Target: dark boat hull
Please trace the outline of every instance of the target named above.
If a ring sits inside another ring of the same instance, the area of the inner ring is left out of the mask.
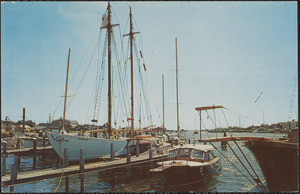
[[[299,191],[299,182],[298,159],[298,143],[285,143],[277,141],[248,141],[245,145],[252,151],[258,162],[262,170],[266,180],[269,191],[273,192],[288,191]]]
[[[202,167],[196,167],[180,166],[176,166],[166,169],[162,172],[164,176],[165,184],[168,186],[186,186],[190,185],[197,184],[204,181],[209,179],[210,178],[214,175],[218,174],[221,168],[222,168],[221,164],[221,160],[219,160],[214,163],[208,166]]]

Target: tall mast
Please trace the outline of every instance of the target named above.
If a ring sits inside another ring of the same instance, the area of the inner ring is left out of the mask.
[[[163,133],[165,133],[165,111],[164,96],[164,73],[162,76],[162,93],[163,107],[162,106],[163,110]]]
[[[65,92],[64,109],[63,121],[62,126],[63,124],[63,130],[62,130],[64,134],[65,126],[66,109],[67,98],[68,82],[69,71],[70,55],[71,50],[69,47],[68,61],[67,68],[66,83]]]
[[[134,72],[133,55],[133,46],[134,34],[140,33],[138,32],[133,32],[133,27],[132,16],[131,5],[130,7],[130,30],[129,34],[123,35],[125,36],[129,36],[130,40],[130,53],[131,71],[131,119],[131,128],[133,131],[134,127]]]
[[[106,26],[102,26],[101,29],[106,28],[107,28],[108,42],[108,124],[108,128],[109,136],[113,135],[112,134],[112,73],[111,54],[111,41],[112,27],[114,27],[118,25],[119,24],[111,24],[111,9],[110,2],[108,2],[107,13],[107,24]],[[104,20],[106,19],[105,17]]]
[[[109,135],[111,134],[112,124],[112,97],[111,90],[112,86],[111,69],[111,32],[112,28],[111,23],[111,9],[109,1],[108,4],[108,23],[107,27],[108,39],[108,125]]]
[[[178,97],[178,62],[177,47],[177,37],[175,38],[176,50],[176,89],[177,105],[177,131],[178,133],[180,129],[179,120],[179,105],[178,100],[179,102]]]

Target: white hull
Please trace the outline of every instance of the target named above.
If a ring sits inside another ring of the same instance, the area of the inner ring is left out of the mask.
[[[103,156],[110,155],[111,151],[111,143],[113,143],[113,150],[117,156],[126,153],[124,149],[126,147],[127,143],[126,139],[106,139],[90,137],[77,136],[73,135],[53,133],[51,132],[46,132],[49,140],[54,149],[59,156],[63,159],[63,152],[64,148],[67,148],[67,154],[69,157],[69,161],[80,161],[80,148],[83,148],[83,154],[86,159],[96,159]]]

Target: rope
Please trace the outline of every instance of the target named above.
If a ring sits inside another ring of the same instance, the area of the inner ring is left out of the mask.
[[[260,184],[262,184],[262,183],[259,177],[256,172],[247,158],[244,154],[240,147],[236,142],[234,139],[232,139],[233,141],[236,145],[246,160],[251,168],[255,174],[257,178],[258,179],[253,179]],[[263,188],[263,185],[262,186]]]
[[[244,164],[237,155],[228,142],[226,142],[229,147],[232,151],[236,157],[245,169],[254,181],[256,182],[256,180],[246,167]],[[258,186],[259,186],[261,190],[265,192],[266,190],[265,191],[264,187],[262,187],[259,183]]]
[[[229,125],[225,114],[223,108],[221,109],[222,111],[226,122],[228,129],[229,127]],[[232,137],[231,131],[229,131],[229,132]]]
[[[54,191],[55,193],[59,187],[60,187],[61,183],[64,173],[64,168],[62,168],[62,172],[63,170],[62,175],[61,177],[58,185]]]
[[[242,172],[227,158],[221,151],[218,151],[220,150],[216,147],[210,142],[209,143],[224,157],[233,167],[234,167],[246,178],[249,182],[260,190],[260,187],[256,187],[258,186],[255,184]]]

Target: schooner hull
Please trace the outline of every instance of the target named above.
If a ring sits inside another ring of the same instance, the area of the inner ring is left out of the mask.
[[[127,140],[117,139],[106,139],[89,137],[75,136],[65,134],[61,134],[49,132],[47,132],[48,139],[56,152],[63,159],[63,152],[64,148],[67,148],[67,154],[69,158],[69,161],[80,161],[80,148],[83,148],[83,154],[86,159],[96,159],[103,156],[110,155],[111,151],[111,143],[113,143],[113,151],[117,154],[115,155],[120,155],[123,149],[122,155],[127,144]]]

